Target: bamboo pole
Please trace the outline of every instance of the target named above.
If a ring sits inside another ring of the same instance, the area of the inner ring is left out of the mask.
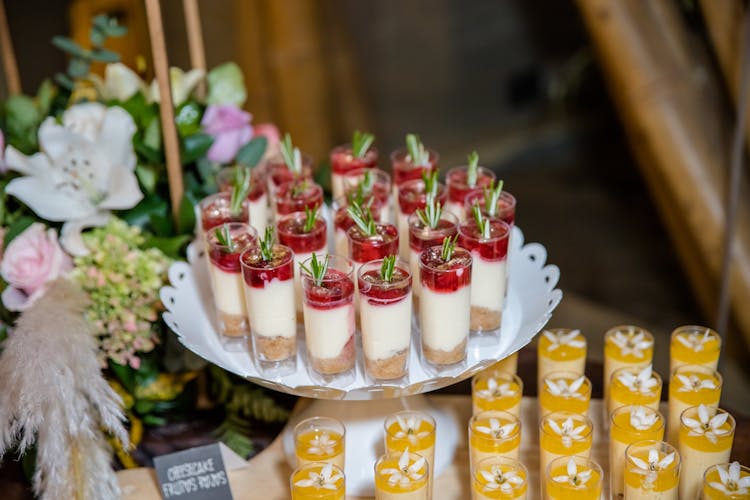
[[[146,12],[155,72],[158,84],[160,99],[159,107],[162,127],[172,213],[176,224],[184,191],[184,188],[177,131],[175,122],[170,80],[168,59],[166,50],[160,0],[145,0]]]
[[[2,52],[2,58],[3,70],[5,75],[8,91],[12,95],[21,93],[21,84],[19,72],[17,64],[5,9],[4,2],[0,0],[0,44]]]
[[[203,37],[198,0],[183,0],[183,6],[185,18],[190,60],[192,69],[199,69],[206,73],[207,67],[205,53],[205,49]],[[205,81],[201,80],[196,90],[197,97],[201,98],[205,97]]]

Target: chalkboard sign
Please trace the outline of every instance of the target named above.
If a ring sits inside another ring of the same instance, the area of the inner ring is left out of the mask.
[[[229,500],[233,498],[229,484],[229,480],[225,464],[226,457],[233,469],[247,464],[243,460],[220,443],[198,447],[154,458],[154,463],[162,494],[164,499],[194,500]]]

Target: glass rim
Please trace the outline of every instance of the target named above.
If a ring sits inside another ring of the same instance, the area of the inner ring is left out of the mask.
[[[454,224],[457,231],[460,222],[457,216],[451,212],[446,210],[442,207],[440,219],[438,220],[448,220]],[[413,229],[417,229],[417,225],[416,222],[422,222],[418,215],[414,212],[408,216],[407,220],[409,228],[410,234]],[[454,228],[447,228],[440,229],[436,228],[430,228],[431,231],[440,232],[452,229]],[[428,226],[422,226],[421,229],[426,229]]]
[[[650,365],[652,367],[652,371],[651,376],[657,379],[660,385],[663,386],[663,379],[657,371],[653,369],[653,363],[645,363],[629,366],[624,366],[617,369],[613,371],[610,377],[610,384],[613,384],[616,378],[616,375],[620,373],[630,373],[636,375],[646,367]]]
[[[678,334],[681,333],[689,333],[704,334],[708,332],[710,337],[717,339],[720,347],[722,342],[722,338],[720,334],[712,328],[698,325],[682,325],[677,327],[671,332],[670,337],[670,344]]]
[[[382,240],[377,247],[390,244],[399,237],[398,228],[395,224],[385,221],[373,221],[377,229],[384,229],[395,228],[395,234],[391,234],[387,231],[371,236],[365,236],[362,238],[355,238],[354,235],[358,233],[362,235],[361,229],[355,224],[348,229],[347,229],[346,233],[348,240],[355,242],[369,242],[378,237],[383,237]],[[387,240],[384,235],[389,236]]]
[[[398,463],[398,459],[403,455],[405,451],[410,459],[414,459],[414,461],[425,458],[424,471],[417,479],[413,479],[414,482],[425,480],[429,481],[430,475],[429,476],[430,469],[430,465],[425,456],[419,453],[412,451],[401,450],[399,451],[393,450],[389,451],[387,450],[377,458],[373,467],[374,474],[377,475],[378,471],[378,466],[384,461],[390,459],[395,459]]]
[[[743,471],[746,472],[750,475],[750,467],[742,464],[736,460],[731,462],[724,462],[712,465],[707,468],[704,472],[702,478],[702,483],[704,487],[708,486],[715,490],[717,488],[714,488],[708,483],[706,481],[708,474],[714,470],[717,470],[719,466],[724,466],[728,469],[734,462],[738,463],[740,470],[740,478]]]
[[[244,231],[252,237],[248,244],[251,249],[254,243],[257,244],[258,234],[254,227],[247,223],[243,222],[231,221],[233,222],[225,222],[205,231],[207,234],[207,243],[209,247],[214,247],[220,249],[228,249],[230,245],[225,245],[219,242],[216,236],[216,230],[217,230],[223,227],[228,227],[230,232],[230,236],[235,237],[232,233],[234,231]],[[245,248],[240,254],[249,249],[250,248]]]
[[[468,423],[468,428],[469,436],[475,436],[482,440],[495,441],[505,441],[515,439],[516,437],[520,437],[522,430],[522,423],[519,417],[505,410],[486,410],[477,413],[471,416]],[[476,434],[472,429],[472,425],[482,418],[493,418],[493,416],[504,418],[511,421],[513,423],[517,424],[513,433],[502,438],[495,438],[489,435]]]
[[[335,490],[325,489],[318,493],[306,493],[306,496],[310,498],[319,498],[324,499],[330,497],[331,492],[340,492],[342,488],[345,491],[346,485],[346,476],[344,471],[337,465],[330,462],[309,462],[307,463],[295,468],[289,478],[291,493],[295,490],[294,478],[297,474],[314,467],[331,465],[334,471],[339,472],[342,476],[343,482],[342,487]]]
[[[352,146],[351,142],[347,142],[333,147],[331,150],[331,155],[335,152],[347,151],[352,151]],[[379,152],[378,148],[372,143],[368,148],[365,153],[366,154],[373,152],[377,155]],[[361,160],[362,158],[356,158]]]
[[[473,389],[478,382],[487,378],[497,378],[498,376],[502,376],[509,377],[509,379],[507,378],[504,380],[510,380],[513,382],[518,384],[520,389],[521,395],[523,394],[523,380],[516,374],[496,369],[489,369],[483,371],[472,377],[471,385]]]
[[[288,231],[282,231],[286,234],[291,234],[296,237],[302,237],[316,234],[323,231],[327,230],[327,222],[326,220],[319,211],[315,218],[316,220],[313,230],[308,233],[292,233]],[[285,222],[292,220],[296,221],[299,220],[306,221],[306,213],[303,211],[295,211],[280,216],[276,224],[277,233]],[[320,221],[323,224],[319,224]]]
[[[611,328],[606,331],[604,336],[605,342],[611,341],[611,339],[616,333],[621,332],[628,334],[636,335],[638,333],[643,333],[646,338],[651,341],[653,347],[654,342],[654,338],[653,333],[646,329],[642,327],[635,325],[619,325]],[[633,330],[632,332],[622,331],[631,327]]]
[[[276,205],[288,199],[293,200],[317,197],[318,194],[323,195],[324,192],[322,186],[313,179],[305,178],[297,178],[288,180],[278,185],[276,196]],[[294,192],[292,189],[284,189],[288,186],[301,180],[303,182],[307,182],[308,184],[304,193],[307,193],[309,189],[311,192],[305,196],[299,198],[295,198],[287,195]]]
[[[564,417],[560,420],[566,420],[569,416],[575,423],[577,418],[579,422],[583,422],[587,427],[587,432],[582,437],[585,439],[593,435],[593,421],[587,415],[564,410],[557,411],[548,413],[541,417],[539,421],[539,428],[542,433],[555,437],[559,437],[555,434],[551,434],[545,430],[544,425],[545,421],[554,417]]]
[[[412,166],[408,169],[410,170],[420,168],[434,168],[439,162],[440,155],[437,151],[429,147],[425,146],[424,148],[428,153],[428,157],[431,164],[429,165],[421,165],[415,166],[412,161],[407,163]],[[400,162],[402,156],[404,158],[409,155],[407,147],[399,147],[391,152],[389,156],[392,163]]]
[[[420,268],[424,267],[432,272],[439,273],[454,272],[460,269],[466,269],[472,266],[473,260],[472,256],[470,251],[460,246],[456,246],[454,251],[454,255],[458,252],[465,254],[471,260],[466,264],[462,264],[460,268],[442,269],[436,267],[432,264],[424,262],[422,256],[424,256],[428,250],[433,249],[442,249],[442,246],[436,245],[437,246],[428,247],[423,250],[420,255],[419,260],[419,264]]]
[[[657,416],[657,421],[659,425],[655,428],[651,428],[643,430],[636,429],[636,432],[640,433],[651,432],[657,432],[665,427],[666,424],[665,419],[661,412],[654,409],[648,406],[640,404],[631,404],[627,405],[623,405],[616,408],[609,415],[610,424],[613,428],[624,429],[621,425],[617,424],[614,417],[621,414],[626,411],[630,412],[636,408],[644,408],[647,412],[651,412]]]
[[[679,470],[682,464],[682,458],[678,449],[668,442],[650,439],[645,439],[632,442],[625,448],[625,457],[627,463],[632,463],[631,449],[640,448],[649,448],[654,446],[658,446],[665,449],[672,450],[665,453],[675,453],[675,461],[670,464],[670,469],[662,469],[661,472],[666,472],[674,470]]]
[[[200,209],[204,209],[208,205],[214,201],[218,199],[226,199],[228,202],[231,201],[231,192],[225,191],[218,191],[215,193],[213,193],[202,198],[198,204]],[[243,200],[243,204],[245,204],[245,200]]]
[[[424,185],[425,184],[423,179],[419,178],[420,179],[411,179],[404,182],[399,185],[399,190],[397,202],[400,203],[401,199],[416,191],[410,191],[409,188],[414,185],[420,184]],[[442,194],[443,195],[447,195],[447,186],[438,180],[436,194],[436,199],[440,198]],[[417,194],[426,196],[426,192],[423,190],[416,192]]]
[[[468,165],[457,165],[448,169],[445,174],[446,184],[447,186],[449,180],[452,173],[459,172],[463,172],[468,170]],[[478,165],[477,168],[478,174],[481,172],[485,173],[489,173],[491,178],[494,180],[498,177],[493,170],[489,168],[484,166]],[[474,186],[479,190],[482,186]]]
[[[397,281],[395,280],[390,282],[376,283],[371,283],[372,286],[384,288],[394,287],[406,281],[412,282],[412,274],[409,267],[409,264],[398,256],[396,256],[395,266],[406,273],[406,276]],[[362,263],[356,273],[358,281],[362,279],[362,273],[376,269],[380,269],[384,260],[383,257],[379,259],[376,259]]]
[[[736,421],[732,414],[723,408],[706,405],[695,405],[684,409],[680,414],[679,418],[680,422],[680,428],[687,427],[684,421],[687,418],[692,418],[694,414],[697,416],[700,406],[705,406],[709,413],[713,411],[713,415],[710,415],[710,419],[720,413],[724,413],[728,415],[727,422],[730,423],[730,432],[724,436],[732,436],[736,428]],[[688,412],[692,412],[689,415]]]
[[[477,482],[477,476],[478,470],[482,465],[491,463],[493,464],[497,463],[499,464],[510,465],[523,472],[524,477],[524,481],[518,488],[513,489],[521,489],[524,485],[528,486],[529,478],[528,468],[519,460],[503,455],[495,455],[493,456],[488,456],[483,458],[476,463],[471,465],[470,469],[471,477],[473,483]]]
[[[383,179],[388,179],[387,185],[391,185],[391,175],[387,172],[377,166],[373,167],[360,167],[355,169],[349,170],[341,174],[344,179],[344,183],[350,182],[354,182],[352,178],[357,177],[361,175],[363,176],[366,171],[370,171],[376,174],[376,180],[379,175]]]
[[[563,455],[565,456],[560,456],[553,459],[548,463],[545,469],[545,483],[547,478],[551,476],[552,469],[560,464],[566,464],[572,459],[575,461],[577,466],[581,462],[585,462],[590,468],[598,472],[599,478],[596,484],[600,485],[603,489],[604,475],[602,467],[595,461],[592,458],[579,455]],[[564,486],[566,483],[557,483]]]
[[[338,271],[344,274],[344,276],[335,276],[328,278],[324,277],[320,281],[324,283],[332,283],[347,280],[353,281],[354,269],[354,265],[352,260],[344,256],[327,253],[323,253],[323,257],[328,258],[328,269],[332,269],[331,262],[344,263],[346,269],[334,268]],[[306,271],[304,267],[301,267],[300,274],[302,279],[310,280],[314,280],[313,276]],[[303,265],[309,268],[309,264],[312,260],[312,255],[300,263],[301,266]],[[312,252],[315,256],[319,257],[318,253]]]
[[[477,237],[467,233],[464,229],[472,225],[476,227],[476,221],[472,218],[467,218],[458,225],[458,234],[462,237],[480,244],[490,244],[509,239],[511,230],[511,226],[500,218],[496,217],[488,217],[489,224],[495,224],[499,223],[504,230],[502,234],[492,237],[486,239]]]
[[[500,193],[499,197],[498,202],[502,199],[507,202],[508,207],[505,207],[505,210],[513,209],[516,207],[517,203],[516,197],[510,192],[503,189]],[[484,190],[475,190],[468,193],[467,194],[464,199],[464,205],[465,207],[473,205],[474,198],[484,197]]]
[[[264,161],[265,164],[272,167],[282,165],[288,169],[288,167],[281,152],[277,152],[270,157]],[[313,158],[311,154],[301,151],[300,152],[302,168],[304,169],[305,167],[312,168]]]
[[[572,371],[566,370],[558,370],[554,371],[548,372],[542,377],[542,382],[554,376],[556,376],[559,378],[564,378],[569,375],[568,379],[575,380],[582,378],[584,379],[584,385],[587,385],[589,389],[588,391],[589,395],[592,391],[592,383],[590,379],[584,374]]]
[[[313,422],[327,422],[333,424],[329,427],[321,427],[319,428],[330,430],[340,431],[342,441],[345,440],[346,434],[346,429],[343,422],[333,417],[321,416],[313,416],[305,419],[297,423],[294,427],[293,434],[295,442],[304,424],[309,427]],[[337,427],[334,429],[330,427]]]
[[[674,378],[679,372],[686,371],[693,371],[702,372],[702,374],[714,377],[718,382],[716,390],[721,390],[723,387],[723,377],[718,370],[705,365],[695,364],[685,364],[676,367],[670,374],[670,388]]]
[[[401,410],[387,416],[383,424],[386,435],[391,437],[394,439],[401,439],[403,438],[398,438],[389,431],[390,425],[398,421],[396,417],[406,415],[418,416],[421,420],[425,420],[432,425],[431,435],[436,433],[436,420],[429,413],[417,410]]]
[[[253,271],[274,270],[294,262],[294,251],[289,247],[279,243],[274,243],[273,249],[281,249],[285,250],[284,260],[280,263],[272,267],[263,267],[255,266],[247,262],[246,259],[250,252],[260,252],[260,246],[258,245],[252,248],[245,249],[240,256],[240,262],[242,267]]]

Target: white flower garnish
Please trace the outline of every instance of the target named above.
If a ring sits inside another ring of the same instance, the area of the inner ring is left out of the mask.
[[[658,416],[656,412],[650,411],[646,407],[640,406],[636,406],[632,408],[630,415],[630,425],[637,430],[648,430],[656,423]]]
[[[545,383],[550,393],[556,396],[575,399],[585,400],[584,394],[578,392],[585,381],[585,376],[581,376],[568,384],[565,379],[550,380],[549,378],[545,378]]]
[[[502,493],[507,495],[513,493],[513,490],[524,484],[524,478],[519,475],[517,471],[511,470],[503,472],[499,466],[493,464],[491,471],[481,470],[479,472],[486,482],[484,486],[484,491],[493,491],[499,489]]]
[[[675,452],[666,454],[662,457],[657,449],[650,449],[648,453],[648,462],[634,456],[629,458],[638,469],[633,470],[634,473],[645,476],[642,485],[643,489],[653,489],[658,476],[658,471],[665,470],[675,459]]]
[[[593,473],[593,469],[585,469],[578,471],[574,458],[570,458],[567,464],[567,475],[554,476],[552,480],[558,483],[566,483],[572,486],[577,487],[585,485],[591,478]]]
[[[709,408],[702,404],[698,408],[698,414],[699,420],[687,417],[683,418],[683,423],[690,428],[688,436],[705,436],[711,443],[716,444],[718,441],[718,437],[729,433],[729,429],[724,429],[720,428],[728,421],[729,414],[725,412],[721,413],[715,413],[714,417],[709,417]]]
[[[573,418],[569,417],[560,425],[554,419],[548,419],[547,421],[551,429],[562,438],[562,442],[565,447],[571,447],[574,441],[581,441],[586,438],[581,434],[588,428],[585,423],[577,427],[574,427]]]
[[[720,477],[721,482],[717,482],[713,481],[709,483],[711,487],[728,495],[746,495],[750,494],[750,476],[740,477],[741,471],[739,462],[735,461],[726,468],[722,465],[717,465],[717,471]]]
[[[676,374],[677,379],[683,384],[677,389],[677,392],[697,392],[704,389],[715,390],[717,386],[710,376],[706,378],[701,378],[700,376],[693,374],[687,375]]]
[[[321,469],[320,473],[310,472],[308,479],[301,479],[294,483],[296,486],[305,487],[315,487],[319,489],[337,490],[336,482],[344,476],[337,472],[334,475],[333,468],[333,464],[327,464]]]
[[[516,395],[518,391],[512,388],[512,384],[508,383],[498,384],[497,380],[493,377],[492,377],[487,380],[488,388],[477,391],[476,395],[480,398],[485,399],[501,398],[506,397],[511,397]]]
[[[329,434],[324,432],[314,438],[310,442],[310,446],[308,449],[308,453],[315,455],[332,455],[334,452],[336,441],[330,438]]]
[[[410,416],[405,419],[402,416],[398,415],[396,417],[400,430],[395,433],[394,437],[400,439],[407,438],[411,445],[416,445],[420,439],[429,436],[430,432],[428,431],[419,431],[419,429],[423,420],[417,416]]]
[[[644,350],[651,348],[653,344],[652,339],[647,339],[643,330],[636,333],[633,327],[629,327],[627,332],[620,330],[615,331],[614,335],[610,338],[613,344],[617,346],[623,356],[631,355],[640,358],[644,358],[645,356]]]
[[[649,395],[653,394],[653,390],[659,383],[652,373],[652,366],[648,365],[636,375],[626,370],[618,375],[618,381],[623,385],[631,392],[640,393],[645,395]]]
[[[495,418],[490,418],[489,421],[490,427],[477,425],[476,430],[481,433],[489,435],[496,439],[503,439],[508,437],[515,431],[517,424],[513,422],[504,425],[500,425],[500,421]]]
[[[392,486],[397,484],[403,487],[407,486],[413,481],[419,480],[424,476],[425,458],[421,457],[412,463],[410,461],[408,447],[400,457],[398,463],[398,469],[390,468],[380,470],[380,474],[388,476],[388,481]]]
[[[547,349],[547,350],[551,352],[562,346],[566,345],[575,348],[582,349],[586,347],[586,343],[585,340],[580,339],[581,333],[578,329],[567,332],[563,331],[552,332],[548,330],[543,331],[543,335],[551,342]]]
[[[703,334],[698,332],[682,333],[677,334],[675,339],[687,348],[696,352],[703,351],[705,344],[711,340],[710,329],[707,328]]]

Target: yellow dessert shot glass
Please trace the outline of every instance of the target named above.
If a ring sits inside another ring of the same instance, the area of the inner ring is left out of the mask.
[[[537,379],[538,387],[541,387],[543,377],[553,371],[567,371],[584,374],[587,349],[587,343],[585,338],[578,329],[552,329],[543,331],[537,346],[538,366],[538,375]]]
[[[731,463],[717,464],[710,467],[706,470],[703,480],[703,500],[737,500],[750,498],[750,468],[741,465],[736,461]]]
[[[569,412],[554,412],[544,416],[540,421],[540,477],[544,477],[545,472],[550,462],[559,457],[576,455],[586,458],[590,456],[593,437],[593,423],[587,416]]]
[[[669,403],[668,414],[669,418],[667,430],[668,442],[674,446],[678,446],[678,440],[680,425],[680,416],[685,409],[702,404],[714,408],[718,407],[721,395],[723,381],[721,376],[716,370],[700,365],[681,365],[672,373],[669,386]]]
[[[645,406],[633,405],[627,405],[616,409],[611,415],[609,449],[610,481],[611,499],[616,500],[624,498],[625,489],[624,482],[624,472],[626,461],[626,448],[636,442],[645,440],[662,441],[664,437],[665,427],[664,417],[659,412]]]
[[[703,476],[706,470],[712,465],[729,462],[735,429],[735,420],[729,413],[722,409],[701,405],[685,409],[680,417],[681,425],[679,433],[679,450],[682,460],[682,470],[679,488],[679,499],[694,499],[699,497],[702,488]]]
[[[523,382],[517,375],[493,369],[488,369],[474,376],[472,380],[472,408],[474,416],[482,411],[495,410],[506,411],[520,418],[520,406],[523,393]]]
[[[680,455],[674,447],[664,441],[644,440],[632,444],[626,449],[625,480],[625,498],[629,500],[678,500],[678,487],[680,476]]]
[[[615,370],[628,366],[641,366],[652,364],[654,351],[654,338],[650,332],[640,327],[633,325],[620,325],[612,328],[605,333],[604,342],[604,401],[608,399],[610,379]]]
[[[387,452],[379,458],[374,467],[375,479],[375,500],[430,500],[429,493],[429,466],[425,458],[420,455],[406,451],[400,452]]]
[[[518,362],[518,351],[512,354],[494,364],[490,369],[513,374],[517,374]]]
[[[607,409],[609,416],[619,406],[634,405],[648,406],[658,412],[662,389],[662,380],[659,374],[653,371],[651,364],[644,367],[625,367],[615,371],[612,375],[609,398],[607,402]]]
[[[717,369],[721,345],[721,338],[717,332],[707,327],[691,325],[677,327],[672,333],[670,344],[670,373],[680,366],[687,364],[696,364],[705,366],[714,370]]]
[[[400,452],[407,451],[418,454],[426,459],[429,467],[428,484],[428,490],[431,496],[434,471],[434,456],[436,433],[436,424],[434,418],[425,412],[405,410],[393,414],[387,417],[384,424],[385,432],[385,452]]]
[[[603,473],[601,467],[595,462],[585,457],[577,456],[563,456],[552,461],[546,469],[545,480],[546,499],[551,500],[600,500],[603,486]]]
[[[542,385],[539,390],[539,396],[540,416],[555,411],[566,411],[588,415],[591,397],[592,386],[591,381],[585,376],[575,372],[551,372],[544,377]]]
[[[478,464],[482,459],[494,456],[503,456],[517,460],[520,454],[521,432],[521,422],[517,417],[507,412],[490,410],[473,416],[469,419],[468,432],[470,451],[470,465]]]
[[[327,417],[313,417],[302,421],[295,426],[294,434],[295,442],[295,453],[298,467],[313,462],[324,462],[334,464],[344,471],[345,465],[345,428],[342,422],[336,419]]]
[[[330,463],[316,462],[311,462],[297,468],[292,474],[290,478],[290,482],[291,496],[292,500],[345,500],[345,476],[343,470],[337,466]]]
[[[472,467],[472,500],[526,500],[528,493],[528,472],[526,468],[520,461],[510,458],[497,456],[483,459]]]

